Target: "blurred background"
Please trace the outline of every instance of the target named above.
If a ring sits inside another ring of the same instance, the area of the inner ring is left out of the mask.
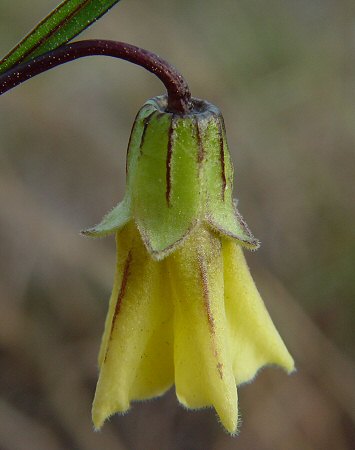
[[[204,98],[219,106],[224,115],[236,176],[235,190],[241,212],[262,244],[260,251],[246,255],[255,279],[273,319],[296,361],[298,372],[288,378],[280,369],[264,369],[252,384],[239,388],[242,427],[237,439],[225,434],[211,410],[188,412],[178,405],[173,390],[158,400],[134,405],[128,415],[113,417],[100,433],[93,433],[90,411],[97,375],[96,359],[114,273],[115,259],[114,239],[92,240],[79,236],[79,230],[94,224],[122,198],[125,184],[125,152],[134,116],[146,99],[164,92],[162,84],[144,70],[124,62],[97,57],[68,64],[28,82],[0,98],[0,450],[346,450],[355,449],[355,332],[354,148],[355,144],[355,3],[351,0],[218,0],[124,0],[81,37],[123,40],[157,52],[179,68],[188,80],[194,96]],[[4,55],[20,38],[57,4],[57,0],[0,0],[0,55]]]

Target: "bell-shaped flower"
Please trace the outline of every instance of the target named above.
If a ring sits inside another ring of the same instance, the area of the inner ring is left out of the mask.
[[[117,244],[117,268],[99,356],[100,373],[93,405],[93,423],[99,429],[110,415],[128,410],[132,401],[147,399],[161,395],[174,385],[179,401],[188,408],[214,407],[224,427],[232,434],[236,431],[238,423],[237,385],[251,380],[260,368],[273,363],[290,372],[294,369],[293,360],[272,322],[250,274],[242,248],[256,249],[259,245],[238,212],[232,197],[233,183],[233,170],[225,134],[223,119],[218,109],[206,102],[194,99],[194,110],[189,115],[181,116],[166,112],[166,97],[158,97],[147,102],[137,115],[132,131],[127,156],[127,186],[124,200],[103,218],[100,224],[85,231],[86,235],[97,237],[115,233]]]

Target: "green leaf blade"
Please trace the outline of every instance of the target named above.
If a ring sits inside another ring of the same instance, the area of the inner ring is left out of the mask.
[[[16,46],[0,61],[0,74],[23,62],[55,49],[68,42],[88,27],[121,0],[65,0],[46,17]]]

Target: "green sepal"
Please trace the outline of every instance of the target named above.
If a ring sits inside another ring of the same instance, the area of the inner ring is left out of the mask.
[[[236,239],[245,247],[251,249],[258,249],[259,243],[253,236],[239,212],[233,199],[233,166],[226,138],[223,119],[218,109],[214,107],[210,107],[214,114],[199,122],[200,137],[204,155],[203,168],[203,183],[205,195],[205,211],[204,216],[207,223],[217,231],[226,236]]]
[[[144,122],[156,109],[148,101],[139,111],[135,120],[132,130],[128,146],[126,169],[127,173],[126,192],[124,199],[115,206],[111,211],[107,213],[99,224],[93,227],[80,231],[83,235],[96,238],[97,237],[104,237],[117,231],[129,222],[133,218],[131,212],[131,201],[130,174],[133,172],[136,165],[137,153],[135,149],[139,148],[142,137],[144,126]]]
[[[130,137],[127,156],[127,178],[125,199],[119,205],[106,215],[100,224],[82,232],[86,235],[96,237],[105,236],[118,230],[131,220],[135,222],[146,248],[154,259],[161,260],[181,246],[192,231],[204,221],[216,232],[226,237],[238,240],[240,244],[249,249],[257,249],[259,245],[239,213],[233,200],[233,168],[225,134],[223,119],[218,109],[209,103],[194,98],[194,110],[186,116],[175,115],[166,111],[166,97],[157,97],[148,101],[137,114]]]
[[[81,234],[91,237],[104,237],[110,234],[114,233],[120,229],[129,222],[132,218],[130,208],[130,201],[127,195],[122,202],[121,202],[109,212],[107,213],[99,224],[93,227],[81,231]]]
[[[137,154],[135,171],[129,175],[132,179],[130,184],[132,199],[132,213],[143,240],[148,250],[155,259],[162,259],[178,247],[198,223],[200,218],[200,192],[198,152],[198,144],[196,130],[196,124],[193,116],[181,117],[159,110],[160,106],[157,102],[157,111],[146,120],[144,132],[139,148],[131,152]]]
[[[132,178],[133,180],[137,164],[141,151],[141,143],[144,138],[145,130],[149,121],[151,117],[156,111],[156,107],[155,103],[152,98],[152,100],[148,100],[138,112],[134,122],[129,140],[127,153],[126,164],[126,190],[128,195],[131,195],[132,189]]]
[[[231,210],[229,203],[226,208],[218,210],[214,210],[212,214],[206,215],[206,222],[216,231],[227,237],[229,237],[238,240],[241,245],[246,248],[252,250],[259,249],[260,243],[252,234],[243,218],[236,207],[236,201],[234,201]]]

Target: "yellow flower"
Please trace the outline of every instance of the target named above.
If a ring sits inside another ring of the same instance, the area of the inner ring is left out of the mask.
[[[290,373],[294,367],[293,361],[271,320],[249,272],[241,245],[255,249],[258,245],[232,203],[232,169],[220,114],[215,108],[204,102],[191,116],[175,118],[165,112],[163,99],[156,99],[147,103],[136,119],[129,150],[127,192],[124,200],[97,226],[85,232],[90,236],[102,236],[115,231],[117,244],[117,270],[99,356],[100,373],[92,411],[95,428],[100,428],[108,417],[115,413],[128,411],[131,401],[147,399],[161,395],[174,384],[179,402],[190,409],[213,406],[226,430],[235,434],[238,423],[237,385],[251,380],[262,366],[275,363]],[[181,199],[190,207],[188,211],[182,210]],[[172,138],[171,134],[173,129],[181,131]],[[184,178],[189,187],[189,191],[182,185]]]

